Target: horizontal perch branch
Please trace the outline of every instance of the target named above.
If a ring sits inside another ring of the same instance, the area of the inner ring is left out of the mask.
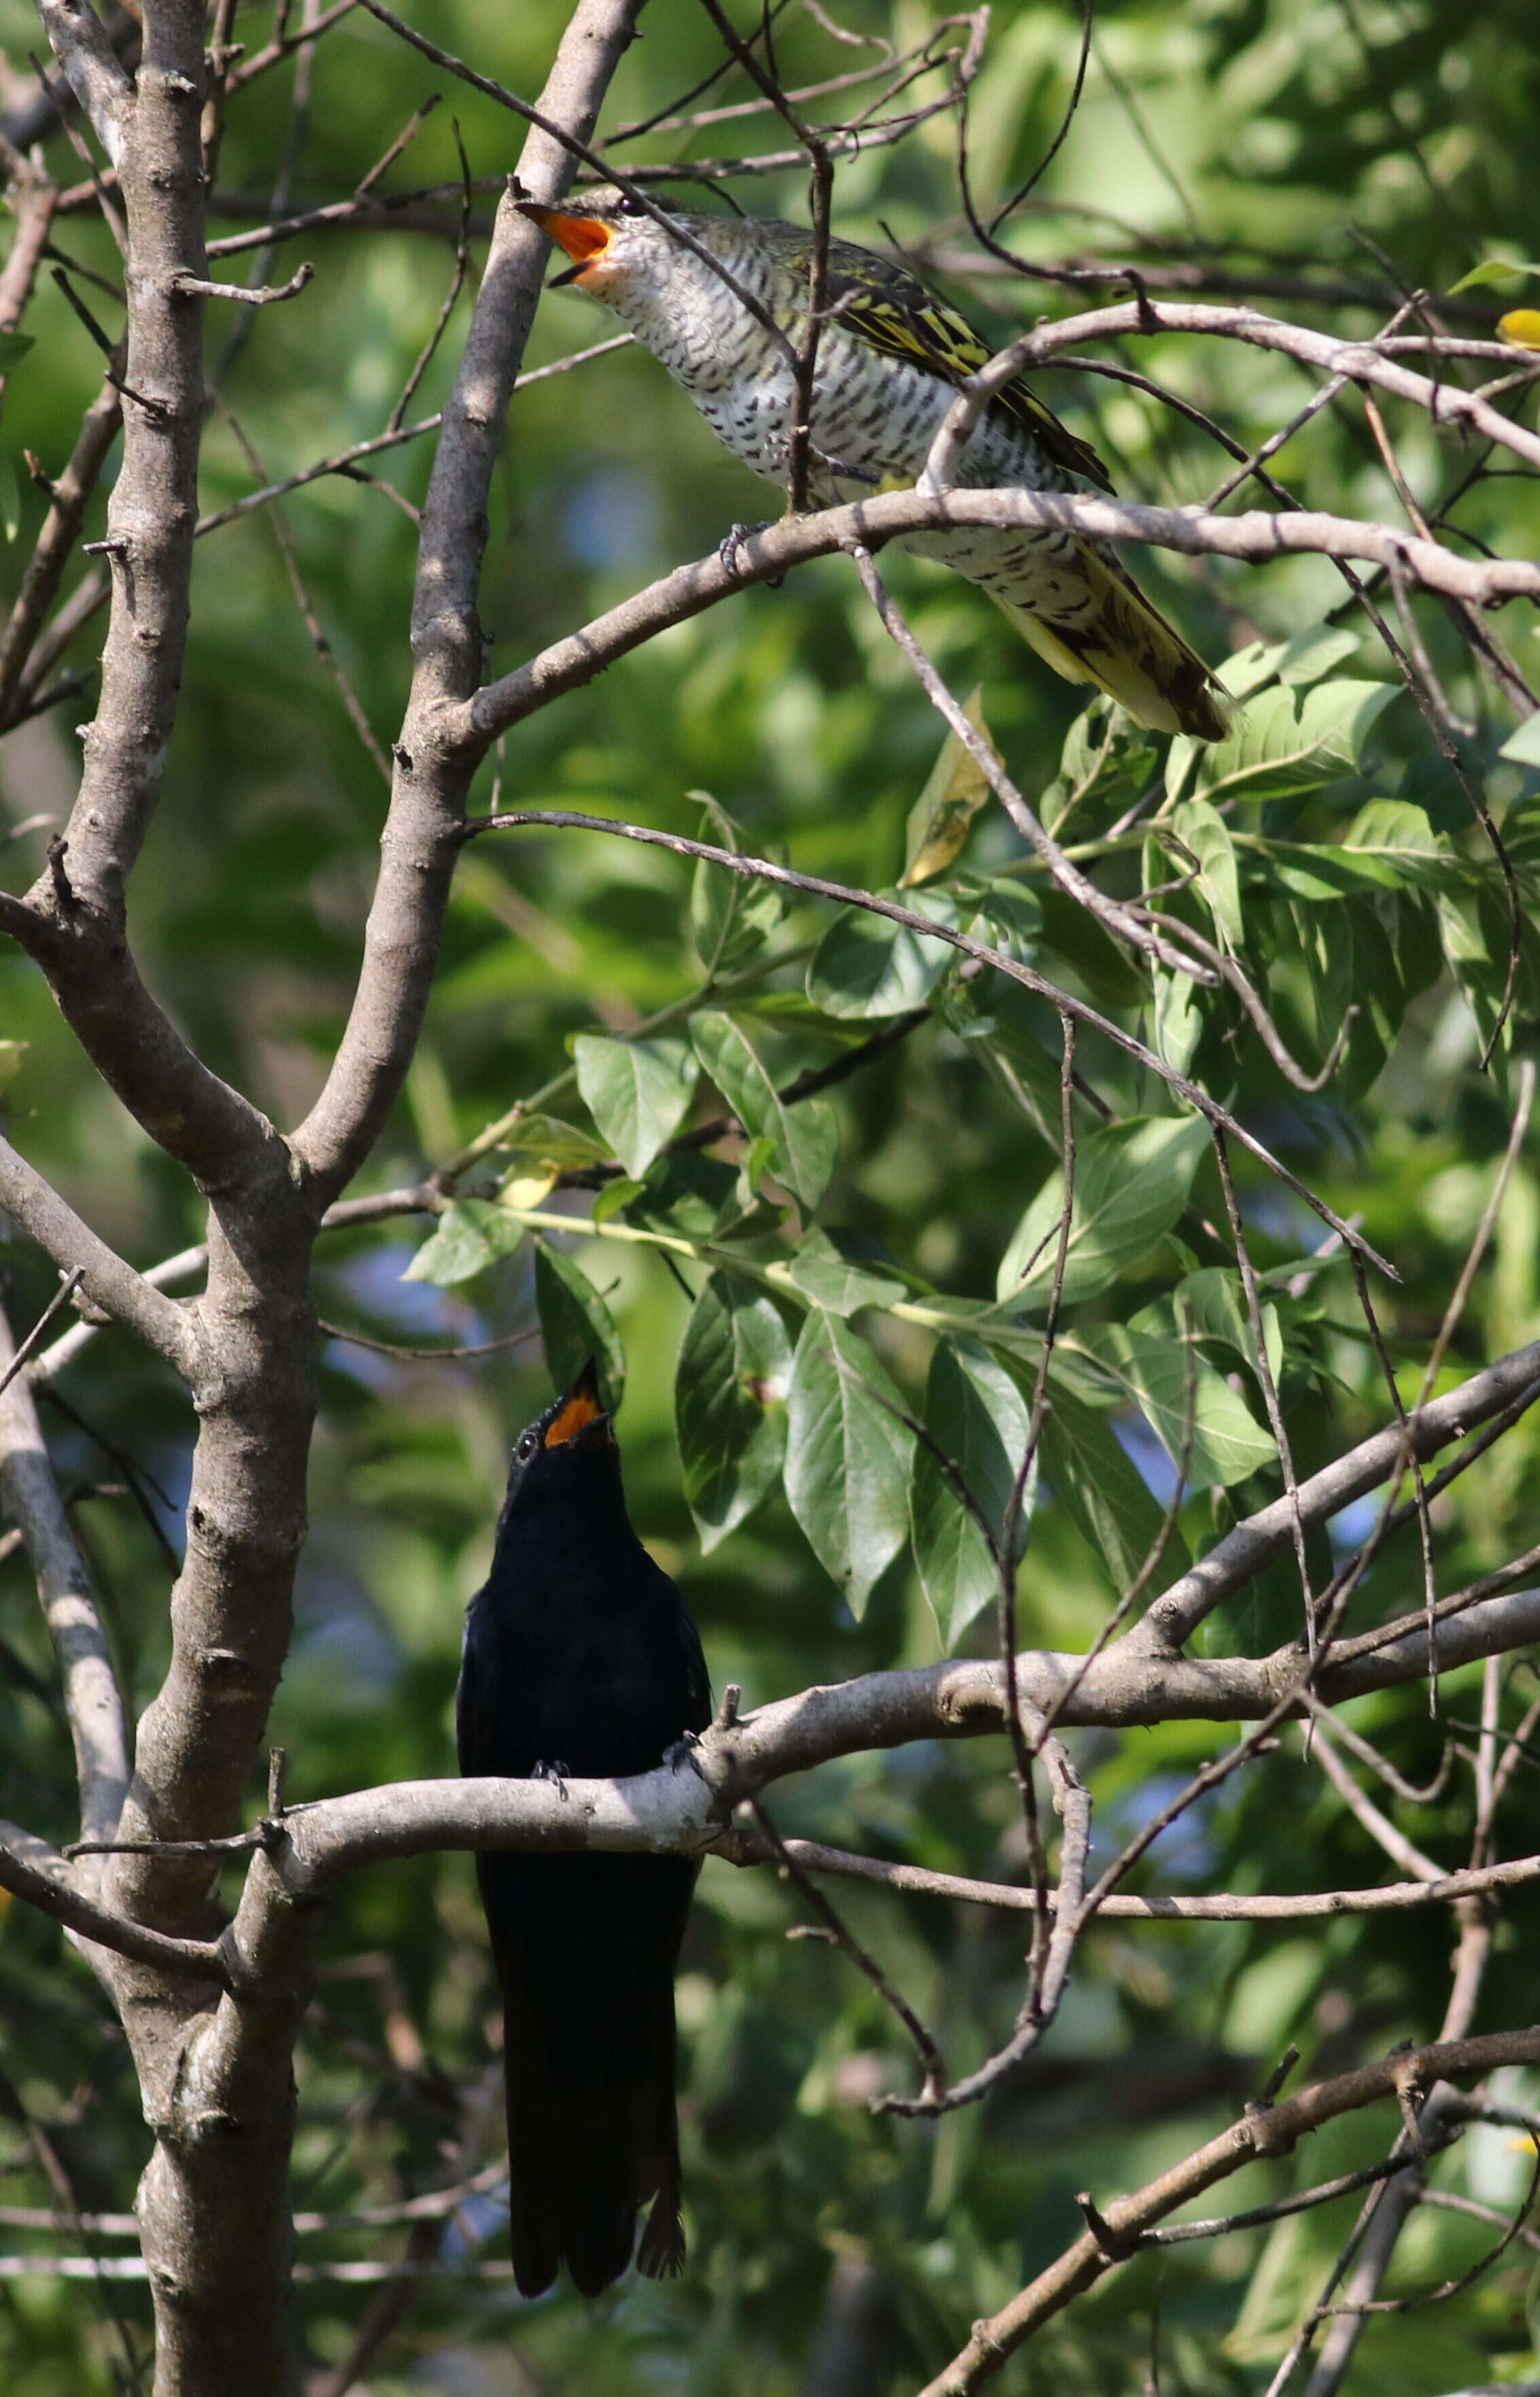
[[[998,1731],[1004,1722],[1005,1672],[998,1661],[979,1660],[876,1673],[770,1703],[727,1730],[708,1731],[695,1753],[698,1770],[661,1768],[623,1781],[570,1779],[563,1785],[488,1777],[400,1782],[308,1803],[287,1811],[268,1858],[291,1895],[312,1895],[337,1874],[381,1860],[452,1848],[663,1853],[704,1851],[720,1836],[732,1805],[773,1781],[850,1754],[942,1737],[965,1737]],[[1292,1645],[1261,1659],[1154,1659],[1115,1647],[1092,1661],[1060,1652],[1023,1652],[1015,1674],[1024,1709],[1049,1712],[1075,1684],[1057,1723],[1122,1727],[1172,1721],[1258,1721],[1278,1704],[1300,1671],[1300,1652]],[[1439,1671],[1540,1640],[1540,1589],[1480,1602],[1436,1627]],[[1427,1629],[1419,1616],[1408,1636],[1344,1669],[1328,1665],[1319,1676],[1319,1695],[1328,1703],[1423,1678],[1428,1667]]]
[[[1411,583],[1483,607],[1516,596],[1540,597],[1540,566],[1524,559],[1466,560],[1435,542],[1369,523],[1310,510],[1218,516],[1198,508],[1162,508],[1097,497],[1011,489],[922,491],[912,489],[809,515],[783,518],[742,541],[729,560],[719,554],[680,567],[551,646],[440,718],[441,737],[475,752],[561,694],[583,686],[612,663],[663,630],[700,613],[743,587],[774,579],[798,564],[859,546],[873,550],[902,536],[950,527],[1051,530],[1087,538],[1144,542],[1188,554],[1222,556],[1255,563],[1302,552],[1393,568]]]

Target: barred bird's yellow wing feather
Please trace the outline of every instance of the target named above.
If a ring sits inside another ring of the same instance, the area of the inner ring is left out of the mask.
[[[957,385],[987,363],[993,352],[959,315],[937,301],[903,270],[891,269],[878,275],[853,271],[846,264],[847,246],[839,245],[842,256],[830,274],[830,299],[845,327],[878,354],[917,364]],[[1111,493],[1113,487],[1105,467],[1091,446],[1072,434],[1018,376],[1005,385],[990,404],[1033,433],[1055,464]],[[885,263],[873,258],[874,268]]]

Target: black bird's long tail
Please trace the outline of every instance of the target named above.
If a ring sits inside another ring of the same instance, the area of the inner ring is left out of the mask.
[[[594,2297],[630,2266],[639,2212],[649,2207],[636,2261],[643,2272],[657,2279],[678,2273],[685,2259],[676,2108],[674,1991],[668,1967],[651,1987],[626,1989],[612,2024],[598,2019],[591,2000],[560,2023],[529,1990],[514,1957],[502,1959],[511,2245],[516,2285],[527,2297],[549,2288],[563,2263],[580,2293]]]

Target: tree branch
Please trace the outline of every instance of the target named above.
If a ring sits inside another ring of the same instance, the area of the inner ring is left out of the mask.
[[[133,103],[133,85],[87,0],[38,0],[39,14],[57,60],[114,168],[122,164],[127,122]]]
[[[45,1841],[10,1822],[0,1820],[0,1887],[49,1915],[80,1938],[127,1959],[183,1976],[193,1974],[206,1980],[224,1981],[225,1966],[219,1944],[171,1938],[101,1906],[80,1886],[85,1875]]]
[[[90,1230],[36,1170],[0,1135],[0,1207],[14,1217],[64,1273],[81,1267],[80,1297],[135,1332],[189,1383],[199,1366],[195,1330],[183,1309],[156,1291]]]
[[[1516,1402],[1531,1404],[1540,1397],[1540,1341],[1503,1358],[1415,1413],[1405,1426],[1397,1423],[1370,1437],[1298,1486],[1297,1503],[1304,1526],[1312,1529],[1387,1480],[1409,1454],[1422,1461]],[[1239,1525],[1153,1602],[1142,1626],[1130,1635],[1132,1647],[1152,1655],[1174,1654],[1214,1608],[1252,1578],[1267,1558],[1292,1540],[1294,1506],[1287,1494]]]
[[[99,1606],[56,1482],[30,1387],[20,1373],[0,1391],[0,1503],[24,1537],[43,1612],[59,1665],[63,1700],[74,1749],[83,1837],[110,1839],[116,1828],[128,1779],[128,1726]],[[15,1354],[10,1325],[0,1308],[0,1373]],[[101,1866],[88,1865],[83,1877],[87,1884],[101,1878]]]
[[[1402,1911],[1522,1885],[1540,1879],[1540,1855],[1493,1866],[1364,1888],[1280,1894],[1212,1892],[1202,1895],[1108,1895],[1085,1927],[1104,1919],[1155,1922],[1321,1920],[1344,1915]],[[804,1838],[784,1841],[786,1853],[808,1872],[862,1881],[899,1892],[1027,1914],[1036,1908],[1036,1893],[1030,1886],[980,1881],[849,1852]],[[742,1868],[775,1863],[774,1852],[744,1827],[733,1826],[706,1851]],[[1049,1906],[1057,1914],[1063,1907],[1061,1891],[1049,1891]]]
[[[1189,554],[1260,562],[1299,553],[1401,566],[1410,582],[1484,606],[1516,596],[1540,597],[1540,568],[1522,559],[1464,560],[1440,546],[1373,524],[1307,510],[1221,516],[1188,508],[1161,508],[1081,494],[973,489],[928,493],[916,489],[887,493],[794,519],[784,517],[739,542],[730,564],[718,554],[678,568],[477,693],[472,703],[446,714],[441,737],[481,753],[487,743],[556,698],[586,684],[606,667],[658,633],[702,612],[743,587],[774,580],[799,563],[860,545],[874,551],[891,540],[944,527],[1046,529],[1091,540],[1134,541]]]
[[[1036,2331],[1137,2248],[1139,2234],[1250,2162],[1284,2156],[1304,2137],[1328,2122],[1439,2075],[1468,2076],[1540,2060],[1540,2029],[1525,2029],[1402,2052],[1304,2091],[1270,2108],[1251,2110],[1224,2132],[1136,2193],[1098,2210],[1098,2230],[1089,2230],[995,2316],[977,2323],[968,2343],[919,2397],[971,2397]]]
[[[338,1196],[368,1152],[402,1087],[426,1007],[470,781],[479,753],[446,736],[446,723],[469,708],[483,666],[484,640],[476,606],[491,476],[501,453],[506,411],[540,289],[546,239],[504,194],[455,386],[446,408],[423,516],[412,611],[413,684],[399,741],[381,869],[365,939],[365,957],[349,1020],[322,1093],[293,1140],[318,1211]],[[580,0],[542,99],[540,115],[586,141],[616,63],[631,39],[640,0]],[[527,194],[554,202],[569,187],[574,162],[569,146],[537,125],[526,140],[516,180]]]
[[[724,1833],[724,1811],[746,1794],[841,1757],[940,1738],[973,1737],[1001,1731],[1006,1720],[1006,1676],[999,1662],[979,1660],[876,1673],[770,1703],[728,1729],[713,1728],[693,1753],[699,1771],[683,1774],[666,1767],[620,1782],[569,1779],[565,1795],[543,1782],[486,1778],[398,1782],[289,1809],[270,1858],[286,1889],[298,1897],[317,1895],[334,1876],[372,1862],[453,1848],[538,1852],[690,1853],[711,1846]],[[1260,1721],[1298,1681],[1302,1651],[1293,1643],[1260,1659],[1163,1660],[1132,1655],[1126,1641],[1105,1653],[1090,1669],[1072,1653],[1025,1651],[1015,1661],[1023,1708],[1045,1713],[1071,1682],[1076,1686],[1059,1723],[1122,1728],[1175,1721]],[[1480,1604],[1439,1628],[1438,1669],[1515,1650],[1540,1637],[1540,1589]],[[1426,1628],[1419,1615],[1413,1635],[1343,1672],[1328,1663],[1318,1677],[1318,1694],[1328,1704],[1426,1677]]]

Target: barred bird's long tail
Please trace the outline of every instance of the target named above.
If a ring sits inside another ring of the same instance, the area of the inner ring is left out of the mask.
[[[1093,683],[1118,701],[1142,727],[1216,742],[1229,729],[1225,696],[1200,658],[1121,568],[1085,549],[1078,561],[1084,573],[1089,598],[1077,606],[1075,621],[1049,620],[995,589],[989,593],[1021,635],[1049,666],[1069,681]]]

